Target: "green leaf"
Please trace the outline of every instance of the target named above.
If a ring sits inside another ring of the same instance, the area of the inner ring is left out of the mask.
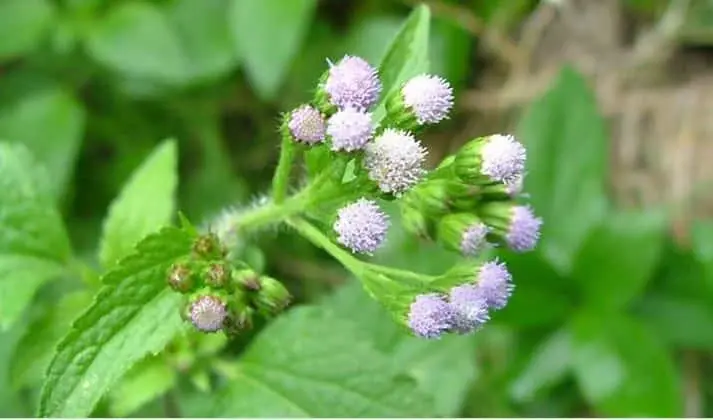
[[[539,391],[554,386],[564,378],[571,369],[572,349],[570,333],[566,328],[555,332],[540,343],[534,351],[526,366],[522,369],[509,388],[509,394],[516,401],[521,403],[534,400]]]
[[[35,49],[47,33],[51,26],[54,13],[53,5],[47,0],[3,0],[0,4],[0,61],[15,58]]]
[[[0,229],[3,233],[0,238],[0,327],[6,328],[16,321],[30,302],[38,288],[46,281],[59,276],[67,274],[67,263],[71,256],[70,244],[60,215],[54,205],[53,199],[48,188],[48,178],[42,167],[33,159],[29,151],[21,145],[0,143],[0,225]]]
[[[371,63],[380,63],[387,52],[389,45],[382,41],[394,39],[401,29],[403,25],[402,17],[394,16],[379,16],[367,15],[365,18],[351,25],[344,41],[343,51],[348,51],[350,55],[355,55],[361,57]]]
[[[647,211],[645,212],[613,212],[596,228],[592,231],[585,241],[574,263],[572,276],[579,284],[583,291],[585,300],[593,306],[609,308],[622,308],[642,291],[654,272],[660,259],[666,235],[666,215],[659,211]]]
[[[412,77],[428,70],[429,64],[428,60],[429,52],[430,9],[425,5],[416,6],[391,43],[379,67],[380,76],[383,86],[382,102],[374,113],[374,120],[377,124],[385,115],[383,101],[393,91],[399,89],[402,84]]]
[[[103,17],[95,22],[88,35],[87,46],[89,54],[98,62],[129,77],[154,80],[168,84],[176,84],[184,79],[188,65],[178,38],[165,14],[156,6],[148,2],[129,1],[120,3],[114,7]]]
[[[136,363],[148,355],[160,352],[165,346],[183,328],[179,312],[181,296],[167,287],[165,280],[165,273],[174,261],[190,253],[193,236],[181,229],[169,227],[149,236],[137,245],[137,251],[123,260],[103,277],[104,286],[97,295],[91,307],[73,323],[71,331],[60,342],[46,375],[39,406],[39,415],[46,417],[83,417],[89,415],[103,394]]]
[[[608,142],[604,121],[598,112],[594,95],[582,76],[574,70],[567,67],[562,71],[552,87],[543,97],[533,103],[520,123],[518,133],[528,150],[528,175],[525,181],[525,189],[531,196],[532,203],[537,212],[544,220],[540,250],[550,263],[562,274],[570,273],[575,255],[591,229],[603,216],[608,204],[605,192],[605,183],[607,174]]]
[[[10,375],[12,385],[16,388],[27,386],[32,386],[40,384],[52,358],[55,347],[63,336],[67,334],[72,322],[85,309],[91,304],[91,296],[86,290],[65,295],[57,304],[46,308],[42,314],[32,321],[16,346],[13,354]]]
[[[707,283],[709,289],[713,290],[713,222],[709,220],[698,220],[693,223],[691,234],[692,243],[691,247],[694,254],[698,261],[703,265],[704,271],[704,279]]]
[[[162,356],[152,356],[135,365],[121,381],[117,387],[110,394],[110,404],[109,409],[113,417],[127,417],[151,401],[161,396],[174,387],[177,381],[177,374]]]
[[[683,415],[682,400],[682,393],[673,361],[667,350],[656,337],[639,323],[623,314],[583,313],[572,320],[571,329],[573,336],[573,370],[583,394],[599,415],[610,417],[679,417]]]
[[[174,140],[169,140],[158,146],[135,171],[111,206],[103,228],[103,234],[100,244],[100,260],[105,267],[109,267],[132,251],[134,246],[147,235],[169,224],[175,211],[175,195],[178,181],[177,176],[177,147]]]
[[[661,294],[645,296],[636,306],[637,312],[639,316],[657,336],[671,345],[679,347],[704,350],[713,350],[713,309],[708,301],[703,298],[669,296]]]
[[[275,98],[289,70],[293,60],[300,51],[316,9],[317,0],[292,0],[288,2],[281,0],[232,0],[231,6],[228,10],[233,37],[238,53],[244,64],[248,79],[259,96],[268,101]]]
[[[416,391],[416,383],[400,375],[388,357],[378,351],[368,342],[361,339],[356,324],[336,317],[331,312],[312,307],[296,308],[279,318],[267,328],[252,342],[239,363],[237,376],[218,395],[211,417],[401,417],[430,416],[432,411],[430,401]]]
[[[25,90],[22,95],[15,96],[0,105],[0,139],[20,143],[31,150],[33,154],[46,168],[50,176],[48,182],[54,196],[58,197],[63,193],[72,176],[76,159],[81,145],[85,121],[85,112],[81,105],[70,93],[59,87],[47,87],[41,89],[33,88]]]

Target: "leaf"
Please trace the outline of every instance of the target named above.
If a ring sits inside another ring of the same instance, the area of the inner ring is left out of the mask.
[[[228,11],[233,37],[238,53],[244,64],[248,79],[259,96],[266,100],[274,99],[286,76],[294,59],[300,51],[316,9],[317,0],[292,0],[288,2],[281,0],[233,0]]]
[[[10,371],[11,382],[14,388],[37,385],[42,382],[44,374],[51,361],[55,347],[63,336],[67,334],[72,323],[91,302],[91,295],[85,291],[80,291],[65,295],[55,306],[49,306],[41,315],[31,322],[15,348]]]
[[[179,40],[166,16],[160,9],[149,2],[128,1],[120,3],[114,7],[101,19],[97,20],[91,28],[86,41],[89,54],[96,61],[128,77],[153,80],[171,85],[181,82],[185,77],[187,65]]]
[[[27,149],[20,145],[0,143],[0,225],[0,229],[3,233],[0,238],[0,326],[4,329],[14,323],[31,301],[38,288],[44,283],[52,278],[67,274],[67,263],[71,256],[70,244],[60,215],[55,207],[48,186],[48,179],[43,169],[32,157]]]
[[[516,401],[521,403],[534,400],[540,390],[554,386],[565,377],[571,368],[572,349],[570,333],[566,328],[553,333],[539,344],[526,365],[514,380],[509,389],[510,396]]]
[[[644,297],[637,305],[636,309],[639,316],[656,335],[669,344],[678,347],[705,350],[713,350],[713,309],[708,301],[691,297],[686,298],[659,294]]]
[[[176,207],[175,196],[178,181],[177,176],[177,147],[174,140],[168,140],[157,147],[135,171],[124,186],[120,194],[112,203],[107,217],[104,222],[103,234],[100,244],[100,262],[108,268],[132,251],[134,246],[147,235],[170,223]]]
[[[539,216],[543,218],[542,239],[539,248],[548,261],[563,275],[570,272],[576,253],[590,231],[603,216],[608,204],[605,192],[605,183],[607,174],[608,140],[603,119],[598,112],[594,95],[581,75],[571,68],[565,67],[552,87],[544,96],[533,103],[519,124],[518,133],[527,148],[528,158],[528,174],[525,180],[525,189],[531,196],[532,203]]]
[[[703,278],[707,283],[709,289],[713,290],[713,222],[706,220],[698,220],[693,223],[691,234],[692,244],[691,248],[696,258],[703,265],[705,274]]]
[[[175,372],[161,356],[152,356],[135,365],[112,392],[109,409],[113,417],[125,417],[135,412],[143,406],[164,394],[176,385],[177,377]]]
[[[59,197],[65,190],[74,171],[74,167],[81,144],[85,122],[85,112],[81,105],[70,93],[59,87],[47,87],[40,89],[33,87],[11,98],[0,107],[0,139],[22,144],[31,150],[33,154],[46,168],[50,176],[47,181],[55,197]]]
[[[609,417],[679,417],[683,415],[681,392],[673,360],[670,355],[657,338],[636,321],[622,314],[583,313],[573,319],[571,326],[573,334],[573,369],[584,397],[595,407],[597,414]]]
[[[73,323],[71,330],[60,343],[48,370],[40,398],[39,415],[45,417],[83,417],[89,415],[103,394],[136,363],[148,355],[160,352],[182,327],[179,311],[181,296],[168,288],[164,279],[165,273],[175,260],[189,254],[193,236],[181,229],[169,227],[146,238],[137,245],[137,251],[124,259],[103,277],[104,286],[97,295],[91,307]]]
[[[344,41],[343,51],[348,51],[350,55],[355,55],[361,57],[371,63],[378,63],[382,61],[389,47],[390,46],[382,41],[394,39],[401,29],[403,25],[403,20],[397,16],[388,16],[368,15],[363,19],[351,25]]]
[[[205,79],[212,79],[225,74],[232,70],[237,63],[237,57],[226,15],[230,0],[178,0],[169,9],[169,18],[176,33],[187,65],[186,80],[192,82],[201,81]]]
[[[414,382],[400,376],[388,357],[379,352],[369,343],[361,340],[356,324],[336,317],[329,311],[313,307],[296,308],[279,318],[262,332],[250,345],[239,362],[237,376],[218,394],[211,417],[402,417],[429,416],[432,410],[428,399],[418,393]]]
[[[379,123],[385,115],[383,101],[393,91],[397,89],[410,78],[428,70],[429,39],[430,21],[431,16],[430,9],[425,4],[415,7],[391,43],[379,67],[380,76],[383,86],[382,102],[374,112],[374,122]]]
[[[661,256],[666,235],[666,216],[660,211],[647,211],[645,212],[616,212],[611,214],[597,227],[593,229],[585,241],[574,263],[572,276],[579,284],[584,294],[584,299],[594,306],[609,308],[622,308],[642,291],[656,269]]]
[[[55,11],[52,4],[47,0],[3,0],[0,4],[0,61],[18,57],[35,49],[47,33],[51,26]]]

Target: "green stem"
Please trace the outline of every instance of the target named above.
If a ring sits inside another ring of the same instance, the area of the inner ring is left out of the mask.
[[[272,181],[273,195],[273,201],[277,204],[283,203],[287,195],[287,190],[289,185],[289,181],[292,168],[296,155],[296,147],[292,140],[287,136],[283,136],[278,164]]]
[[[311,242],[316,246],[324,250],[337,260],[346,268],[357,276],[364,268],[364,263],[347,252],[334,243],[317,228],[306,220],[299,218],[291,218],[286,222],[300,234]]]
[[[375,264],[368,263],[364,264],[371,270],[389,276],[406,280],[412,280],[416,281],[420,283],[428,283],[433,280],[433,276],[428,275],[414,272],[407,270],[396,268]]]

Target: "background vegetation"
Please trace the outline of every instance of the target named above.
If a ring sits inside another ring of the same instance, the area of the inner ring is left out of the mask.
[[[321,312],[297,311],[237,342],[227,343],[219,336],[188,335],[133,368],[94,409],[95,416],[396,415],[465,416],[713,416],[713,223],[706,218],[706,171],[681,177],[679,168],[705,165],[712,155],[690,145],[709,142],[712,134],[696,119],[682,121],[677,134],[646,129],[682,106],[680,91],[705,93],[711,72],[707,47],[713,40],[713,2],[706,0],[547,1],[525,0],[433,1],[429,51],[431,70],[450,79],[460,99],[454,117],[426,138],[434,161],[476,135],[513,131],[527,144],[529,156],[526,190],[546,223],[539,251],[523,256],[505,255],[518,285],[511,303],[479,335],[428,342],[406,336],[336,263],[287,231],[280,231],[245,250],[252,264],[287,282],[299,305],[311,301],[334,310],[329,318]],[[177,186],[178,206],[194,221],[207,220],[226,206],[248,202],[268,188],[278,149],[278,114],[308,100],[327,60],[350,53],[377,63],[415,3],[375,0],[0,0],[0,139],[25,145],[50,176],[40,183],[49,198],[21,210],[43,216],[27,226],[44,234],[43,258],[62,260],[74,250],[82,276],[57,276],[51,265],[37,262],[30,271],[18,270],[11,219],[0,216],[0,415],[33,416],[47,363],[72,320],[87,307],[98,286],[95,269],[123,249],[96,249],[109,205],[119,193],[142,198],[134,213],[149,217],[137,234],[144,235],[174,211],[166,205]],[[395,230],[378,260],[433,273],[449,266],[454,257]],[[3,163],[1,208],[29,191],[31,156]],[[643,88],[668,106],[636,132],[626,130],[636,95]],[[693,150],[693,158],[676,167],[655,165]],[[55,217],[67,224],[71,246],[53,231]],[[344,383],[368,391],[362,396],[339,391]],[[709,117],[710,105],[696,103],[692,109]],[[430,402],[415,411],[416,392]],[[401,381],[385,380],[386,372],[395,372]]]

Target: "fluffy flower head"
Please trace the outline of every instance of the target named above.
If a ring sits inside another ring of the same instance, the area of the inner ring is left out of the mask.
[[[481,221],[470,226],[464,231],[462,235],[460,248],[463,255],[472,256],[476,255],[484,249],[487,244],[486,236],[489,232],[489,228]]]
[[[414,77],[405,84],[402,89],[403,103],[413,111],[419,124],[432,124],[437,123],[446,118],[453,106],[453,93],[452,89],[446,80],[440,77],[426,74],[422,74]]]
[[[454,329],[461,334],[472,332],[477,330],[489,320],[488,307],[487,303],[475,285],[468,284],[457,286],[452,288],[449,295],[449,301],[455,312],[455,318]]]
[[[190,317],[193,324],[198,330],[206,332],[215,332],[221,329],[227,316],[227,311],[225,303],[219,298],[215,296],[203,295],[193,302],[190,308]]]
[[[455,313],[452,307],[442,298],[436,294],[423,294],[416,297],[410,307],[408,318],[408,324],[410,328],[417,336],[425,338],[434,339],[438,338],[444,333],[449,331],[453,328],[455,320]]]
[[[506,236],[506,240],[508,247],[517,252],[526,252],[535,248],[540,236],[540,230],[542,223],[542,219],[536,216],[530,206],[515,206],[512,210],[509,229]]]
[[[337,234],[337,241],[344,246],[356,253],[371,255],[385,240],[390,223],[387,215],[383,212],[375,201],[362,198],[354,202],[345,206],[338,211],[337,219],[333,226],[334,229]]]
[[[304,105],[292,111],[288,123],[288,127],[293,137],[298,141],[310,144],[318,143],[323,141],[325,136],[325,123],[323,115],[316,109],[309,105]]]
[[[331,103],[339,108],[344,108],[349,106],[361,109],[367,109],[374,105],[378,99],[382,89],[377,70],[362,58],[354,56],[345,56],[337,64],[331,65],[324,87],[329,97]]]
[[[514,289],[512,281],[512,277],[504,263],[495,260],[484,263],[480,268],[477,274],[477,283],[475,287],[479,294],[490,308],[497,309],[501,309],[505,307]]]
[[[334,151],[343,151],[350,152],[362,149],[372,137],[374,133],[374,127],[370,113],[358,110],[356,108],[348,107],[337,112],[328,120],[327,127],[327,133],[331,139],[331,149]]]
[[[498,134],[489,137],[487,142],[482,146],[482,173],[487,176],[496,181],[505,182],[511,182],[522,175],[524,171],[526,158],[526,151],[523,145],[510,135],[502,135]]]
[[[369,178],[378,184],[380,190],[386,193],[401,194],[419,182],[425,173],[424,162],[428,151],[409,133],[401,130],[391,129],[385,129],[382,134],[376,137],[374,141],[367,145],[364,162]]]

